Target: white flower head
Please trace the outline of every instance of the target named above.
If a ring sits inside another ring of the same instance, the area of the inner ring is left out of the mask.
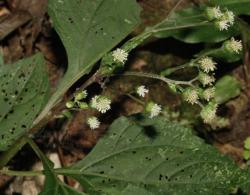
[[[95,96],[91,99],[91,107],[96,109],[100,112],[102,113],[106,113],[109,109],[110,111],[111,105],[111,100],[108,98],[104,96],[97,95]]]
[[[84,90],[79,92],[78,92],[74,94],[75,100],[77,100],[78,101],[86,98],[88,94],[86,90]]]
[[[151,109],[150,116],[150,118],[152,118],[159,115],[160,114],[162,109],[160,105],[156,104],[154,104]]]
[[[184,100],[193,105],[194,104],[198,103],[198,100],[199,98],[197,90],[196,90],[192,88],[187,88],[184,92],[183,94]]]
[[[94,129],[99,128],[100,124],[100,122],[97,117],[91,117],[87,119],[87,123],[91,129]]]
[[[216,23],[217,28],[218,27],[220,31],[227,30],[228,30],[230,26],[230,22],[229,24],[228,20],[222,19],[220,21],[219,19]]]
[[[228,30],[228,28],[234,24],[235,16],[233,12],[228,10],[226,10],[222,15],[215,23],[217,27],[218,27],[220,31],[227,30]]]
[[[144,85],[142,85],[138,87],[137,88],[136,92],[139,96],[144,97],[145,97],[145,93],[146,95],[149,91]]]
[[[216,69],[216,65],[217,63],[212,60],[212,58],[205,56],[207,57],[204,57],[201,59],[199,61],[200,68],[205,72],[207,73],[215,70]]]
[[[128,53],[124,50],[119,48],[115,50],[112,52],[112,54],[114,61],[119,62],[121,62],[123,64],[127,61],[128,55]]]
[[[216,18],[220,18],[222,15],[222,13],[219,6],[215,7],[214,7],[211,9],[213,13],[215,19]]]
[[[224,16],[222,17],[226,17],[225,18],[228,22],[231,26],[232,25],[234,24],[235,16],[233,12],[228,10],[224,13]]]
[[[216,113],[218,105],[214,103],[209,103],[209,104],[203,107],[200,113],[200,115],[204,122],[205,123],[209,124],[213,122],[213,121],[216,117]]]
[[[161,113],[162,109],[161,106],[153,102],[149,102],[146,106],[146,111],[151,115],[148,117],[152,118],[157,116]]]
[[[207,101],[208,101],[215,97],[215,87],[211,87],[206,89],[203,91],[203,98]]]
[[[242,41],[240,40],[235,40],[232,36],[231,40],[225,42],[225,46],[228,51],[230,52],[237,53],[237,54],[241,52],[239,51],[242,51],[243,47],[242,45]]]
[[[214,81],[215,83],[215,79],[214,76],[211,76],[205,73],[202,73],[202,71],[199,75],[199,81],[204,85],[202,86],[211,85]]]
[[[206,8],[206,14],[209,20],[217,19],[221,17],[223,15],[221,11],[219,6],[215,7],[210,7]]]

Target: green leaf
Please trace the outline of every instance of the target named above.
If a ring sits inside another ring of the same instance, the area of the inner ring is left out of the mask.
[[[45,185],[43,191],[38,195],[67,195],[71,194],[72,195],[87,195],[87,194],[80,192],[78,192],[74,189],[60,181],[54,172],[53,168],[54,166],[53,162],[50,161],[40,150],[34,143],[33,141],[28,141],[32,143],[31,144],[34,150],[38,156],[42,161],[44,169],[44,173],[46,177],[45,181]]]
[[[128,187],[126,187],[124,191],[122,191],[121,195],[153,195],[153,194],[142,188],[131,185],[128,185]]]
[[[244,148],[250,150],[250,137],[246,137],[248,138],[244,141]]]
[[[136,2],[136,0],[49,0],[48,8],[49,14],[53,22],[53,24],[65,47],[68,58],[68,68],[66,73],[59,85],[55,93],[42,113],[40,118],[47,113],[60,98],[77,80],[90,71],[93,66],[105,53],[109,51],[130,33],[138,23],[140,10],[139,6]]]
[[[250,150],[244,150],[243,153],[243,157],[245,160],[249,160],[250,158]]]
[[[122,116],[113,123],[107,133],[97,144],[90,154],[78,163],[67,169],[63,173],[76,179],[82,184],[88,193],[106,195],[121,194],[121,192],[135,191],[139,194],[147,194],[162,195],[167,194],[188,195],[192,194],[209,195],[213,194],[220,195],[228,194],[233,189],[237,188],[239,184],[247,180],[246,176],[232,161],[218,153],[216,149],[211,146],[206,144],[200,139],[192,134],[191,130],[176,124],[169,122],[162,117],[157,117],[153,119],[128,119]]]
[[[173,13],[169,19],[164,22],[154,30],[159,32],[155,33],[155,36],[160,38],[173,37],[180,40],[188,43],[211,42],[219,42],[229,38],[230,37],[239,33],[236,27],[232,27],[227,31],[221,31],[216,28],[212,22],[206,22],[207,20],[204,14],[204,7],[192,7]],[[160,30],[165,29],[167,30]]]
[[[45,179],[45,184],[43,192],[42,191],[39,195],[75,195],[88,195],[82,192],[78,192],[74,189],[67,185],[63,183],[57,178],[53,172],[53,170],[44,164],[46,180]]]
[[[243,14],[249,15],[250,13],[250,0],[210,0],[210,3],[216,6],[218,6],[218,5],[222,7],[225,7],[232,11],[236,14],[238,15]]]
[[[11,144],[12,144],[21,136],[31,127],[33,121],[47,102],[49,90],[49,86],[47,74],[45,70],[43,57],[41,54],[37,54],[31,57],[21,60],[13,64],[6,65],[0,66],[0,135],[0,150],[3,151],[8,149]]]
[[[231,99],[236,97],[240,94],[241,90],[241,85],[237,79],[231,76],[227,75],[217,81],[215,85],[216,90],[215,91],[215,99],[218,104],[221,104],[226,102]]]

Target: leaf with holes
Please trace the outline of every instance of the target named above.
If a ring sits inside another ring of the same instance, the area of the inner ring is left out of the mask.
[[[122,192],[135,192],[143,194],[152,194],[156,195],[173,194],[188,195],[192,194],[209,195],[213,194],[220,195],[228,194],[231,190],[236,188],[242,183],[247,182],[247,176],[231,161],[227,157],[223,157],[215,148],[206,144],[199,138],[193,135],[191,130],[167,121],[161,117],[150,119],[137,118],[129,119],[121,117],[113,123],[107,133],[98,143],[88,156],[76,164],[69,168],[62,170],[62,173],[72,177],[79,181],[84,187],[89,194],[105,194],[109,195],[118,194]]]
[[[55,103],[67,90],[70,87],[81,77],[89,72],[93,66],[102,56],[116,45],[130,33],[138,23],[140,10],[139,6],[136,2],[136,0],[49,0],[48,8],[50,16],[53,22],[53,24],[63,43],[66,49],[68,60],[68,69],[57,90],[42,113],[38,120],[46,114]]]
[[[0,68],[0,136],[0,150],[3,151],[9,148],[10,145],[14,143],[14,141],[25,133],[31,126],[33,121],[37,115],[46,103],[48,95],[49,86],[48,79],[46,72],[45,72],[43,56],[41,54],[37,54],[31,57],[21,60],[13,64],[7,65],[2,65]]]

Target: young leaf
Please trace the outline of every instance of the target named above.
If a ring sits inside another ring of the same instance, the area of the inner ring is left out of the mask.
[[[67,90],[70,87],[81,77],[89,72],[93,66],[104,54],[110,50],[129,34],[134,28],[138,24],[140,8],[139,7],[135,0],[57,0],[49,0],[48,8],[50,16],[53,22],[53,24],[63,43],[67,52],[68,60],[68,69],[57,90],[42,113],[40,118],[48,112],[55,103]]]
[[[217,103],[220,104],[224,103],[231,99],[236,97],[240,94],[241,90],[241,85],[238,80],[231,76],[227,75],[217,81],[215,85],[216,90],[215,91],[215,98]]]
[[[28,130],[31,126],[33,121],[37,115],[46,103],[49,91],[49,87],[48,78],[45,70],[43,57],[41,54],[37,54],[31,57],[21,60],[13,64],[8,65],[4,65],[0,67],[0,131],[0,150],[3,151],[8,149],[11,144]]]
[[[231,161],[217,152],[213,147],[206,144],[200,139],[192,134],[191,130],[167,121],[161,117],[150,119],[131,120],[121,117],[114,122],[107,133],[98,143],[88,156],[68,169],[64,170],[64,174],[72,176],[82,184],[88,193],[93,194],[104,194],[108,195],[119,194],[123,192],[135,191],[139,194],[153,194],[157,195],[164,194],[178,194],[182,195],[197,194],[204,195],[219,194],[229,194],[231,190],[237,188],[239,184],[247,180],[246,175]]]

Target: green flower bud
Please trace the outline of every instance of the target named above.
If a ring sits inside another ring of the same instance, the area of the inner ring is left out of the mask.
[[[69,101],[66,103],[66,107],[69,108],[69,109],[74,107],[75,103],[71,101]]]
[[[243,156],[244,160],[249,160],[250,158],[250,150],[244,150],[243,152]]]
[[[203,107],[200,113],[201,118],[203,119],[204,123],[211,124],[217,116],[216,117],[216,113],[218,105],[216,103],[212,102],[210,102],[210,103]]]
[[[78,105],[80,109],[87,109],[89,107],[87,103],[85,102],[79,102]]]
[[[219,7],[207,7],[205,10],[205,14],[209,21],[220,18],[222,15],[222,13]]]
[[[199,78],[199,80],[202,84],[203,86],[210,85],[214,82],[215,82],[215,78],[214,77],[202,72],[200,72],[199,75],[198,80]]]
[[[231,39],[224,42],[222,46],[222,47],[226,53],[233,54],[239,54],[242,50],[243,49],[242,42],[241,40],[238,41],[233,38],[231,38]]]
[[[157,116],[161,113],[162,109],[161,106],[153,102],[149,102],[149,104],[148,102],[145,108],[145,111],[150,114],[150,118],[156,117]]]
[[[87,96],[87,91],[85,90],[78,92],[74,94],[74,97],[76,101],[78,101],[86,98]]]
[[[198,100],[199,98],[197,89],[191,88],[186,88],[183,93],[183,96],[184,100],[193,105],[194,104],[198,103]]]

